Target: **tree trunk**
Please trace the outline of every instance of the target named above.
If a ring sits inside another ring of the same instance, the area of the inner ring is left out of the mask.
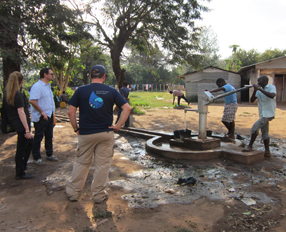
[[[112,59],[112,65],[114,73],[115,74],[118,85],[118,89],[120,89],[122,87],[122,83],[125,81],[125,71],[127,70],[121,69],[120,64],[120,56],[121,52],[114,50],[116,49],[112,49],[110,50]]]
[[[69,72],[65,72],[67,73],[64,75],[63,83],[64,82],[62,91],[63,91],[67,88],[69,81],[69,76],[70,76]]]
[[[5,88],[10,74],[15,71],[19,71],[20,73],[20,63],[17,62],[13,60],[8,57],[4,58],[2,58],[3,64],[2,71],[3,69],[3,89]]]
[[[69,72],[64,73],[63,69],[58,70],[52,65],[51,64],[51,68],[53,71],[54,75],[54,79],[58,88],[58,90],[62,92],[63,91],[65,90],[68,85],[69,81]]]

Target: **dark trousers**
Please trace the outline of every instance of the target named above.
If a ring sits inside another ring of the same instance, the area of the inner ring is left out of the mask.
[[[180,101],[182,97],[189,105],[189,102],[185,97],[183,94],[182,96],[178,96],[178,105],[180,105]]]
[[[126,121],[124,126],[127,127],[129,127],[130,121],[129,115]],[[118,112],[118,114],[116,122],[117,123],[121,114],[122,110],[121,107]]]
[[[48,120],[43,120],[45,119],[41,116],[40,120],[38,122],[34,122],[35,132],[34,140],[33,145],[32,153],[34,160],[42,159],[41,158],[40,150],[41,144],[41,142],[43,138],[44,135],[45,137],[45,146],[46,154],[47,156],[51,156],[53,153],[53,146],[52,142],[53,138],[53,126],[54,128],[53,121],[53,113],[50,119],[49,117]]]
[[[33,139],[26,139],[24,135],[25,134],[24,130],[23,132],[17,132],[18,136],[17,145],[17,149],[15,158],[16,168],[16,176],[21,176],[25,174],[25,170],[27,165],[27,162],[29,158],[32,149],[33,143]]]

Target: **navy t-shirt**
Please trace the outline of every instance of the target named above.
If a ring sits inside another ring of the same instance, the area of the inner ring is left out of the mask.
[[[120,90],[121,95],[126,99],[127,97],[128,99],[129,93],[129,89],[126,87],[122,87]]]
[[[119,108],[127,102],[117,90],[113,88],[103,84],[97,83],[92,83],[87,85],[79,87],[75,92],[68,104],[69,104],[75,107],[79,107],[79,125],[80,131],[78,132],[82,135],[97,133],[106,131],[110,131],[113,129],[107,128],[113,124],[113,107],[115,103]]]

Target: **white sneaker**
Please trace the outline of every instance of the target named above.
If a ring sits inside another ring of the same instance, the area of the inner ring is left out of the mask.
[[[45,165],[46,163],[41,159],[37,159],[39,160],[34,160],[34,164],[35,163],[39,165]]]
[[[29,164],[30,163],[35,163],[35,160],[33,158],[29,158],[30,159],[26,162]]]

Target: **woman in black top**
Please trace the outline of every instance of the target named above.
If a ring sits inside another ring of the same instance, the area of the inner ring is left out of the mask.
[[[35,176],[25,173],[27,166],[27,162],[29,158],[32,149],[33,137],[31,133],[31,125],[28,102],[26,97],[24,93],[21,93],[21,90],[24,80],[23,76],[20,72],[16,71],[10,74],[4,93],[3,104],[10,126],[16,131],[18,135],[16,157],[15,155],[16,169],[16,180],[25,179],[29,179]]]

